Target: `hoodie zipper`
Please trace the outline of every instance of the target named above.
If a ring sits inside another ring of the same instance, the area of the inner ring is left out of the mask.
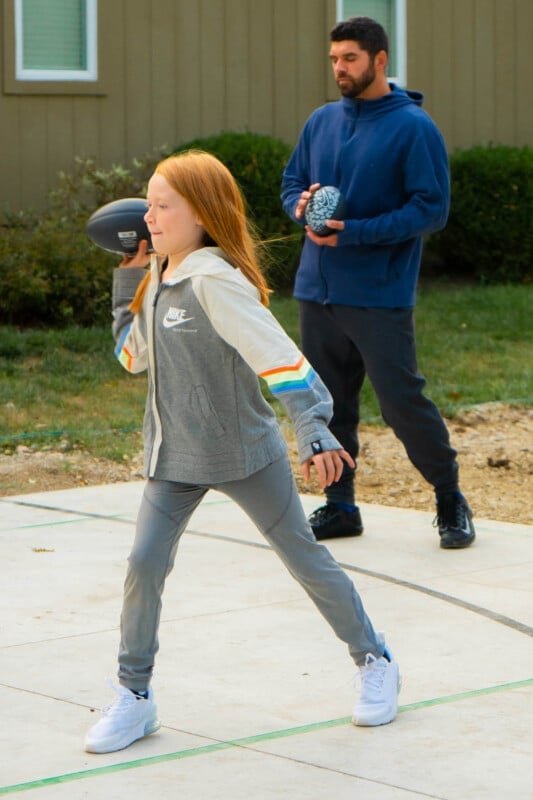
[[[319,258],[319,267],[318,267],[323,286],[324,299],[322,301],[322,305],[326,305],[330,303],[328,295],[329,293],[328,283],[322,267],[322,263],[325,249],[325,247],[320,247]],[[354,104],[355,116],[352,129],[349,136],[343,146],[346,146],[347,142],[352,139],[356,132],[358,122],[362,106],[362,101],[355,99]],[[340,182],[340,175],[338,175],[336,181],[336,185],[339,186]],[[341,161],[342,151],[341,147],[341,154],[339,158],[339,164]]]
[[[157,379],[155,354],[156,340],[155,321],[156,315],[155,313],[156,305],[162,289],[162,284],[159,284],[151,302],[152,309],[151,328],[151,336],[148,337],[149,341],[149,354],[152,382],[152,397],[151,406],[154,423],[154,434],[149,465],[149,478],[154,476],[159,454],[159,450],[162,442],[162,428],[161,421],[158,410],[157,395]]]

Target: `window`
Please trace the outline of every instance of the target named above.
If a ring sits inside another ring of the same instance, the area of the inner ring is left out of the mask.
[[[15,0],[15,27],[16,81],[97,81],[97,0]]]
[[[352,16],[367,16],[378,21],[385,29],[389,37],[390,47],[388,69],[388,75],[390,80],[404,86],[406,82],[406,21],[405,0],[337,0],[337,19],[342,20]]]

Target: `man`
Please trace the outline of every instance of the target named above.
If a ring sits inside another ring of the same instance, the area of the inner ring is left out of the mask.
[[[282,196],[284,210],[303,225],[308,200],[321,185],[337,185],[346,200],[345,220],[328,220],[331,233],[321,238],[306,225],[306,238],[295,282],[295,297],[299,300],[302,350],[325,382],[335,400],[330,429],[355,461],[358,451],[359,394],[366,373],[376,392],[384,419],[402,442],[410,460],[435,490],[440,546],[447,549],[468,547],[476,538],[470,509],[459,489],[456,451],[451,447],[447,428],[436,406],[422,393],[426,382],[417,369],[413,311],[424,236],[445,226],[449,207],[449,166],[443,138],[430,117],[422,110],[422,94],[403,90],[387,81],[388,38],[380,24],[366,17],[354,17],[336,25],[331,32],[330,59],[342,99],[318,108],[307,121],[283,175]],[[354,491],[355,470],[346,466],[340,479],[326,490],[326,504],[314,511],[309,520],[318,540],[362,534],[363,526]]]

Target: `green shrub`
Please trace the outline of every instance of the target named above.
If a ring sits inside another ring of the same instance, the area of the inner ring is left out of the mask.
[[[288,218],[281,206],[280,193],[282,174],[292,148],[282,141],[270,136],[246,132],[223,132],[210,137],[195,139],[179,145],[173,152],[176,153],[191,149],[199,149],[213,154],[226,165],[238,182],[246,200],[248,212],[262,239],[267,242],[268,261],[267,266],[267,275],[270,285],[276,289],[284,289],[292,287],[303,236],[302,229]]]
[[[85,226],[88,218],[95,209],[112,200],[122,197],[144,195],[146,181],[160,155],[134,162],[132,170],[114,164],[109,170],[99,169],[91,159],[76,159],[72,173],[60,173],[57,187],[49,194],[47,210],[41,213],[26,211],[7,215],[7,224],[0,231],[0,316],[5,322],[22,326],[47,326],[60,327],[73,324],[84,326],[110,323],[111,270],[118,262],[118,257],[95,246],[85,234]]]
[[[478,146],[468,150],[458,151],[450,157],[451,183],[451,208],[448,223],[444,230],[429,237],[428,250],[442,260],[447,271],[474,277],[483,283],[528,282],[533,277],[533,147]]]
[[[21,326],[45,326],[62,327],[68,325],[90,326],[110,323],[111,270],[118,262],[118,257],[95,246],[84,233],[88,217],[103,204],[122,197],[145,195],[147,181],[157,162],[167,154],[160,151],[134,161],[130,169],[116,164],[107,169],[99,168],[92,159],[76,158],[72,172],[60,172],[57,185],[50,193],[46,211],[39,213],[29,210],[14,214],[6,213],[7,224],[0,228],[0,318],[6,323]],[[292,285],[302,234],[300,228],[292,223],[283,212],[279,198],[282,171],[290,152],[289,146],[274,138],[248,133],[223,133],[218,136],[195,140],[177,148],[176,152],[194,147],[214,153],[228,166],[240,184],[248,204],[248,210],[262,238],[268,241],[268,279],[273,288],[288,288]]]

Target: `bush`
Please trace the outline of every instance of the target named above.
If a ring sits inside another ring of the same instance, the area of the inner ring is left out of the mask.
[[[213,154],[226,165],[238,182],[246,200],[248,213],[263,240],[267,243],[267,277],[272,288],[279,289],[292,288],[303,236],[302,229],[288,218],[281,206],[280,193],[282,174],[292,148],[281,140],[269,136],[245,132],[223,132],[214,136],[189,141],[178,146],[173,152],[176,153],[191,149],[203,150]]]
[[[84,233],[87,219],[96,208],[119,197],[144,195],[146,181],[160,155],[135,161],[131,170],[115,165],[107,170],[99,169],[91,159],[76,159],[73,173],[60,173],[57,187],[49,194],[47,211],[40,213],[26,211],[13,215],[7,214],[7,224],[0,231],[0,277],[2,288],[0,296],[0,315],[7,323],[23,326],[46,326],[60,327],[73,324],[87,326],[110,323],[111,270],[118,263],[118,257],[95,246]]]
[[[6,212],[7,224],[0,228],[0,317],[7,323],[22,326],[47,326],[60,327],[73,324],[84,326],[108,324],[110,320],[111,271],[118,261],[117,256],[97,248],[85,234],[86,219],[101,205],[121,197],[144,196],[147,182],[157,162],[168,153],[160,151],[134,161],[130,169],[116,164],[107,169],[99,168],[92,159],[76,158],[72,173],[60,172],[57,186],[49,195],[46,212],[38,213],[30,210],[12,214]],[[278,139],[254,134],[229,132],[208,138],[195,140],[179,146],[175,152],[195,148],[212,152],[228,166],[241,186],[252,218],[262,238],[268,241],[268,279],[273,288],[288,288],[292,286],[302,235],[301,230],[283,213],[279,196],[282,172],[291,148]]]
[[[451,181],[451,208],[448,223],[444,230],[430,237],[428,243],[429,252],[440,258],[448,271],[474,277],[482,283],[531,282],[533,261],[533,148],[498,146],[478,147],[454,153],[450,159]]]
[[[0,316],[9,323],[24,326],[36,326],[45,325],[57,327],[72,324],[86,326],[110,321],[110,298],[111,268],[117,264],[117,257],[96,249],[88,242],[82,224],[73,226],[72,220],[41,218],[33,228],[24,228],[15,233],[10,229],[0,240],[0,270],[3,290],[0,296]]]

